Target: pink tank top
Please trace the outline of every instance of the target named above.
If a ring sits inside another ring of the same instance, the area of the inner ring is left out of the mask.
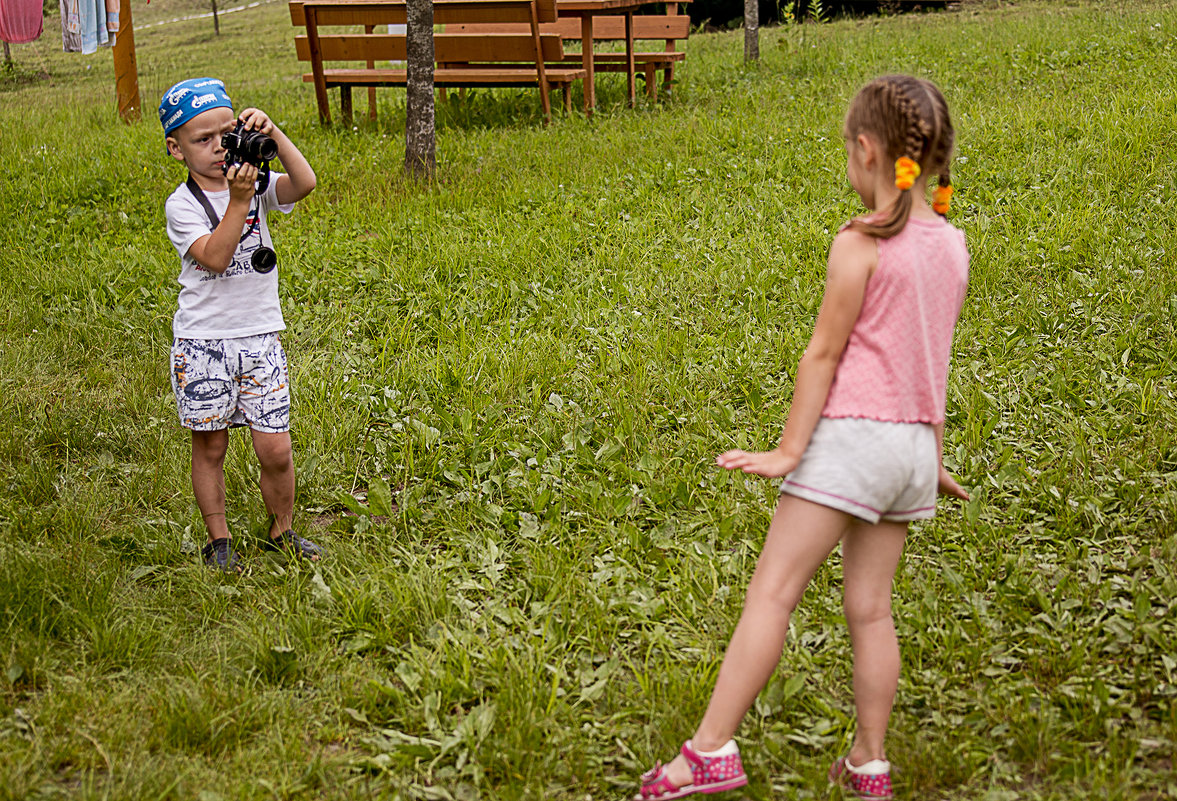
[[[863,304],[838,365],[822,415],[834,418],[862,418],[893,422],[941,423],[945,417],[947,375],[954,329],[966,293],[969,257],[962,232],[942,220],[911,220],[897,236],[877,241],[878,264],[867,284]]]

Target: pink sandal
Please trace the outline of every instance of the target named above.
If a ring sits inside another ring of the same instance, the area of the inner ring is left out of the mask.
[[[830,783],[846,785],[861,801],[893,801],[893,792],[890,771],[890,763],[883,760],[873,760],[860,767],[853,767],[846,757],[839,757],[831,766],[828,776]]]
[[[634,801],[646,801],[650,799],[669,801],[697,793],[709,794],[740,788],[748,783],[736,743],[732,740],[712,755],[703,755],[697,752],[689,740],[682,745],[681,753],[688,761],[692,774],[692,784],[676,786],[667,776],[665,768],[660,762],[641,777],[642,786],[639,794],[634,797]]]

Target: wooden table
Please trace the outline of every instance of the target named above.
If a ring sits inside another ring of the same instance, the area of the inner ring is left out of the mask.
[[[593,39],[593,17],[603,15],[625,15],[626,57],[629,105],[633,106],[636,101],[636,80],[634,59],[633,12],[652,0],[557,0],[557,14],[563,17],[577,17],[581,18],[582,42],[582,65],[586,72],[584,85],[586,113],[591,114],[596,105]]]

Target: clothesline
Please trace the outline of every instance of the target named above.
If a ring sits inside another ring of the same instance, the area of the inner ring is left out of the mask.
[[[215,15],[210,12],[206,12],[157,22],[140,25],[136,25],[136,30],[141,30],[158,26],[197,19],[211,18]],[[280,0],[259,0],[245,5],[218,11],[217,16],[254,8],[276,2]]]

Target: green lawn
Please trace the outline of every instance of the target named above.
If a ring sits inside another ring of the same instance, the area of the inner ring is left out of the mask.
[[[55,17],[0,83],[0,799],[624,799],[654,758],[667,759],[700,717],[771,512],[775,485],[717,471],[713,455],[732,446],[769,446],[785,417],[794,370],[819,304],[825,252],[836,227],[860,210],[844,178],[840,117],[857,86],[883,71],[932,77],[947,94],[959,133],[954,220],[966,231],[974,261],[950,385],[946,460],[975,496],[915,530],[895,584],[904,668],[889,747],[903,799],[1158,799],[1177,796],[1177,405],[1174,366],[1177,355],[1177,8],[1172,1],[979,3],[952,12],[764,29],[759,67],[742,66],[742,32],[692,36],[672,101],[626,110],[620,76],[602,76],[597,117],[559,117],[543,128],[535,91],[478,92],[439,113],[439,186],[425,190],[403,183],[403,92],[382,91],[379,123],[323,130],[295,58],[283,2],[223,16],[219,39],[206,19],[142,29],[137,39],[145,120],[129,128],[116,120],[111,55],[61,55]],[[184,174],[164,153],[154,105],[174,80],[207,74],[224,77],[236,102],[266,108],[309,156],[321,183],[293,216],[274,221],[294,386],[299,525],[331,550],[317,571],[271,560],[256,547],[265,522],[246,438],[234,437],[228,461],[229,519],[251,574],[226,580],[196,563],[203,530],[188,484],[187,437],[177,422],[166,369],[178,263],[164,232],[163,201]],[[824,771],[853,731],[848,640],[841,619],[836,556],[806,594],[779,671],[739,732],[754,799],[827,797]],[[134,10],[143,25],[198,10],[202,4],[157,2]]]

